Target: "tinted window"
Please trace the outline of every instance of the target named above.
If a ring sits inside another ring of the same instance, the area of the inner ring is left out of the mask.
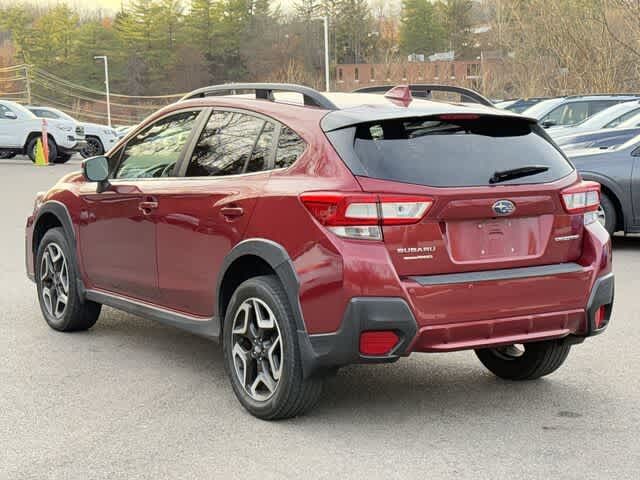
[[[572,125],[580,122],[589,117],[589,107],[588,102],[570,102],[562,105],[556,108],[542,119],[541,123],[549,121],[554,122],[554,125]]]
[[[131,139],[125,147],[120,164],[114,175],[114,178],[142,178],[165,177],[170,175],[188,139],[199,112],[193,111],[179,113],[162,119],[148,127]]]
[[[45,118],[56,119],[60,118],[58,115],[50,111],[41,109],[30,109],[32,113],[34,113],[37,117],[41,118]]]
[[[640,112],[640,108],[629,111],[612,121],[606,125],[605,124],[605,128],[611,128],[615,127],[636,115]]]
[[[5,115],[8,113],[9,115],[13,114],[12,110],[5,106],[0,104],[0,118],[9,119],[14,119],[14,117]]]
[[[589,102],[590,115],[593,115],[609,107],[619,103],[617,100],[600,100],[594,101]]]
[[[249,115],[236,112],[226,112],[216,111],[211,116],[204,129],[192,156],[185,176],[217,176],[239,174],[249,171],[258,171],[266,167],[266,151],[273,138],[272,126],[263,130],[267,122],[259,118]],[[254,145],[256,149],[256,158],[252,159]],[[251,160],[251,170],[246,169]]]
[[[572,167],[557,149],[542,136],[542,130],[538,125],[516,119],[483,117],[472,119],[443,121],[433,117],[424,118],[400,119],[362,124],[352,128],[352,136],[348,137],[341,131],[332,132],[329,136],[341,156],[355,174],[394,181],[440,187],[489,185],[489,180],[495,172],[533,165],[549,166],[549,170],[543,173],[511,180],[503,184],[523,184],[549,182],[564,177],[572,171]]]
[[[276,154],[275,168],[286,168],[293,164],[306,148],[306,143],[294,132],[289,127],[282,126],[278,142],[278,146]]]
[[[246,172],[256,172],[268,169],[269,160],[273,152],[273,145],[275,129],[275,125],[271,122],[265,122],[261,133],[256,144],[251,157],[247,165]]]

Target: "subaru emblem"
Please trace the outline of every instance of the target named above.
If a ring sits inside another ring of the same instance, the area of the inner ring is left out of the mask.
[[[503,199],[497,201],[493,204],[492,209],[496,215],[501,216],[506,216],[510,215],[515,211],[516,207],[512,201]]]

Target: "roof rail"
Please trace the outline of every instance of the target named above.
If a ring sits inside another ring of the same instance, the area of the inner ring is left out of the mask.
[[[599,96],[606,97],[640,97],[640,93],[615,93],[611,94],[605,93],[597,93],[593,94],[584,94],[568,95],[564,97],[559,98],[568,98],[568,99],[588,97],[601,97]]]
[[[334,110],[338,109],[335,104],[320,92],[312,88],[300,85],[279,83],[231,83],[225,84],[203,87],[193,91],[183,96],[179,101],[197,98],[202,98],[210,96],[229,94],[234,95],[238,94],[238,91],[254,91],[257,99],[262,99],[270,101],[275,101],[273,94],[274,91],[300,93],[303,97],[304,105],[310,106],[314,106],[326,109]]]
[[[460,94],[463,100],[469,100],[471,102],[493,107],[493,103],[487,98],[475,91],[464,87],[443,85],[439,84],[410,84],[409,88],[413,96],[417,98],[425,98],[430,99],[432,91],[440,91]],[[361,88],[353,91],[355,93],[385,93],[389,90],[395,87],[395,85],[383,85],[381,86],[373,86]]]

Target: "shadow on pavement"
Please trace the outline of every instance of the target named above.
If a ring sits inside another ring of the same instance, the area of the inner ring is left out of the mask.
[[[626,236],[620,235],[615,235],[612,240],[613,242],[613,248],[616,250],[637,250],[640,246],[640,235],[630,235]]]
[[[483,368],[472,351],[453,354],[415,354],[394,364],[346,367],[327,380],[322,400],[316,409],[294,422],[336,421],[354,423],[365,421],[376,422],[383,418],[401,422],[427,421],[429,417],[447,416],[451,422],[459,423],[486,417],[493,422],[512,416],[517,417],[524,409],[534,418],[537,412],[547,419],[559,417],[579,418],[598,405],[605,405],[612,399],[602,398],[567,378],[575,367],[569,357],[564,375],[562,368],[555,374],[540,380],[528,382],[507,382],[496,378]],[[223,363],[221,344],[182,331],[110,309],[105,309],[103,316],[92,330],[81,335],[95,337],[91,348],[103,349],[114,348],[114,342],[126,355],[139,356],[158,362],[172,374],[181,369],[209,384],[207,388],[214,389],[224,388],[232,396]],[[552,425],[545,425],[543,429],[557,429]]]

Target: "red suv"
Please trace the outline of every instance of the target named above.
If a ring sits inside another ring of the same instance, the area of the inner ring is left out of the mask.
[[[265,420],[295,416],[311,408],[319,398],[324,377],[349,364],[392,362],[413,352],[439,352],[474,349],[481,362],[498,377],[513,380],[535,379],[553,372],[565,361],[571,346],[603,331],[609,322],[614,294],[610,237],[597,220],[599,184],[584,181],[534,120],[494,108],[475,92],[465,91],[464,96],[487,104],[452,103],[412,97],[410,87],[395,87],[384,96],[372,93],[324,94],[302,86],[274,84],[235,84],[201,89],[149,117],[106,155],[85,160],[82,171],[65,176],[50,191],[38,195],[26,228],[26,264],[29,277],[35,281],[43,316],[52,329],[68,331],[90,329],[105,305],[158,320],[221,341],[233,390],[246,410]]]

